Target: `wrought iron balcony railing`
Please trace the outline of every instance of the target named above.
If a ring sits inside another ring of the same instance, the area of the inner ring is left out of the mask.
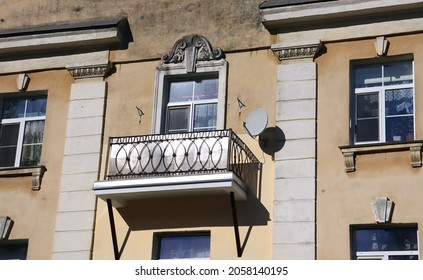
[[[251,188],[256,188],[258,175],[261,168],[261,164],[244,142],[231,130],[212,131],[159,135],[151,135],[110,138],[108,169],[105,180],[119,180],[141,178],[146,177],[208,174],[220,172],[232,172]]]

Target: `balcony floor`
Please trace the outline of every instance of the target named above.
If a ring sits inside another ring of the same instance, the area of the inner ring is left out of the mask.
[[[249,189],[243,181],[231,171],[219,173],[210,174],[175,176],[166,176],[119,180],[98,181],[94,183],[93,189],[97,197],[104,200],[111,199],[114,207],[125,207],[128,201],[142,199],[160,197],[188,196],[201,195],[213,195],[234,192],[236,200],[246,200]]]

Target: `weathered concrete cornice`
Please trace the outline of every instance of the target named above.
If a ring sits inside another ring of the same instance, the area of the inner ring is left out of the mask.
[[[112,63],[109,61],[106,62],[97,64],[83,65],[71,65],[66,67],[67,69],[74,79],[91,78],[100,77],[104,78],[109,72],[112,68]]]
[[[320,40],[314,40],[316,41],[301,42],[285,44],[275,44],[271,47],[274,53],[280,61],[293,59],[310,58],[314,58],[319,52],[323,45]]]
[[[91,51],[107,50],[118,47],[124,44],[124,34],[128,27],[127,20],[122,18],[110,20],[72,24],[59,26],[35,27],[30,29],[14,30],[9,30],[0,32],[0,57],[4,60],[13,60],[18,58],[37,57],[37,54],[45,55],[47,53],[51,56],[66,53],[81,53]]]
[[[307,27],[307,29],[320,29],[319,23],[331,22],[335,24],[340,24],[345,21],[364,19],[370,20],[371,18],[378,19],[384,16],[389,19],[396,15],[401,15],[405,16],[405,13],[414,13],[418,16],[418,12],[423,10],[423,2],[419,0],[405,0],[401,1],[393,0],[371,0],[367,1],[355,0],[345,0],[341,1],[326,1],[293,6],[281,5],[272,5],[266,6],[262,5],[260,10],[262,23],[269,31],[282,30],[288,27],[290,30],[296,26]]]

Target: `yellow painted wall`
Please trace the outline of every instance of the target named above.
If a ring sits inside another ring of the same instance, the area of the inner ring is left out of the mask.
[[[410,153],[406,151],[365,155],[356,156],[356,171],[351,173],[345,173],[344,158],[338,146],[349,145],[349,126],[350,60],[377,58],[374,46],[374,39],[343,42],[325,43],[325,52],[316,60],[318,65],[318,116],[317,129],[318,133],[317,156],[317,259],[350,259],[350,248],[349,225],[354,224],[371,224],[375,223],[370,203],[378,196],[388,196],[395,204],[392,223],[418,223],[420,227],[423,222],[423,206],[420,202],[423,197],[422,181],[423,177],[423,168],[411,168]],[[423,35],[406,35],[385,38],[390,42],[387,57],[408,54],[414,54],[416,140],[423,138],[423,114],[421,114],[423,107],[423,54],[421,50]],[[422,230],[418,239],[422,240]]]
[[[24,96],[30,96],[32,91],[47,90],[47,111],[44,135],[41,164],[46,166],[47,170],[43,177],[40,191],[32,191],[32,176],[0,178],[1,193],[0,198],[0,216],[9,216],[15,221],[9,239],[29,239],[27,259],[50,259],[53,246],[55,224],[64,145],[70,88],[73,79],[65,69],[60,71],[51,71],[27,73],[31,80]],[[18,94],[16,83],[17,74],[0,76],[0,95],[7,93]]]

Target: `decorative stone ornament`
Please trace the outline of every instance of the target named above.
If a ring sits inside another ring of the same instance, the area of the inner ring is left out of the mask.
[[[377,37],[375,42],[374,43],[377,55],[378,56],[385,56],[386,54],[389,43],[385,38],[384,36],[379,36],[381,37]]]
[[[0,240],[4,240],[8,239],[11,229],[13,225],[13,220],[10,218],[6,216],[0,216]]]
[[[103,63],[95,65],[78,65],[68,66],[67,69],[74,79],[102,77],[104,78],[109,72],[112,68],[112,63],[109,61],[105,62],[107,63]]]
[[[394,203],[390,201],[388,197],[377,197],[372,203],[372,208],[374,215],[374,216],[376,223],[387,223],[391,220]]]
[[[27,88],[29,84],[30,79],[28,75],[24,73],[22,73],[18,75],[17,80],[17,87],[19,91],[26,91]]]
[[[172,50],[169,54],[162,56],[162,61],[167,64],[168,63],[182,63],[185,59],[187,73],[191,73],[196,72],[196,65],[198,61],[203,61],[216,60],[220,59],[224,57],[222,50],[220,48],[214,49],[206,38],[198,35],[189,35],[184,37],[176,42]]]
[[[315,58],[318,53],[324,44],[319,40],[314,41],[308,41],[286,44],[278,44],[272,45],[272,49],[274,53],[280,61],[293,59],[310,58]]]

